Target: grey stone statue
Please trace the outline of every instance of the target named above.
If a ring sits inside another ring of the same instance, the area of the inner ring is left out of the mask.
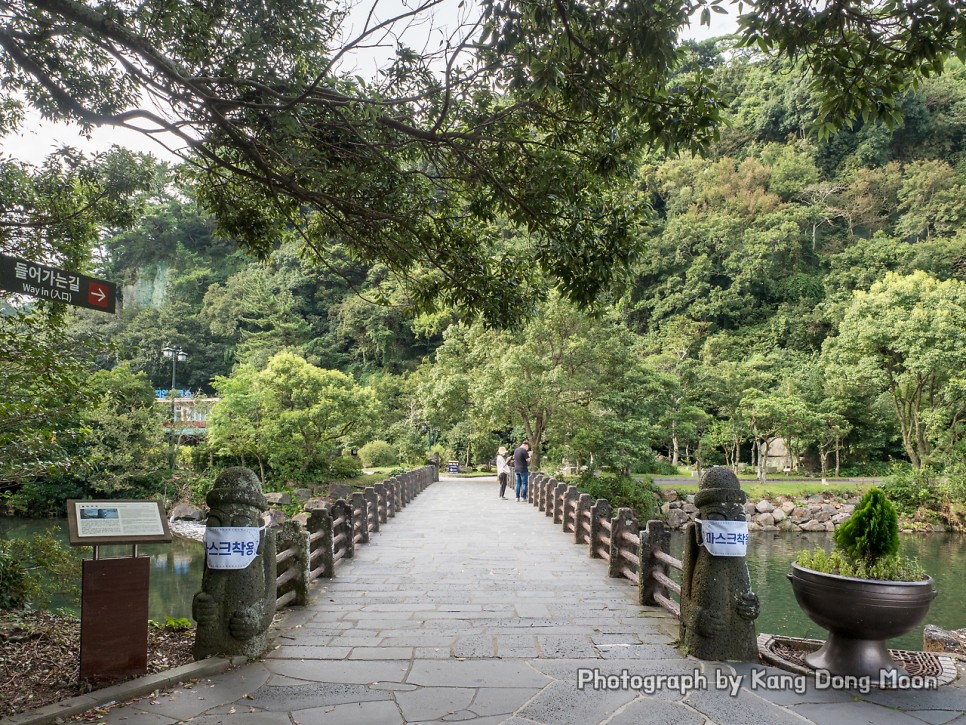
[[[206,560],[202,581],[202,590],[194,596],[192,609],[194,618],[198,623],[193,653],[197,660],[212,655],[259,657],[268,649],[268,629],[273,618],[276,595],[276,554],[275,531],[269,527],[260,536],[255,558],[246,568],[230,570],[209,568]],[[209,509],[207,527],[260,527],[262,512],[268,507],[258,477],[248,468],[232,467],[221,473],[206,498]]]
[[[759,600],[752,591],[745,557],[712,556],[701,543],[701,529],[695,522],[686,526],[681,599],[681,641],[688,653],[700,659],[711,660],[756,661],[758,656],[757,642],[754,621],[759,613]],[[734,473],[727,467],[711,467],[702,478],[694,501],[699,510],[698,518],[703,520],[746,521],[743,505],[747,499]]]

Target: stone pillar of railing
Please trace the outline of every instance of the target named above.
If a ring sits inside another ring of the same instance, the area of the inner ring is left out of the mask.
[[[363,494],[367,502],[367,509],[368,519],[367,523],[368,527],[371,532],[378,532],[380,523],[379,516],[379,508],[378,495],[374,487],[365,487]]]
[[[402,480],[400,477],[396,477],[393,484],[394,492],[394,501],[397,507],[397,511],[401,511],[405,507],[406,503],[404,495],[404,488]]]
[[[395,492],[395,479],[391,477],[386,479],[384,482],[386,493],[386,512],[388,518],[394,518],[398,511],[398,507]]]
[[[572,532],[576,525],[574,518],[574,514],[576,510],[576,505],[579,495],[579,491],[574,485],[569,485],[564,492],[562,499],[562,530],[565,532]]]
[[[358,531],[360,537],[358,543],[369,543],[368,512],[367,500],[362,492],[354,492],[351,496],[351,505],[353,512],[353,529]]]
[[[379,514],[379,523],[384,524],[389,517],[388,506],[385,481],[381,483],[378,483],[373,487],[376,491],[376,496],[378,503],[377,510]]]
[[[597,551],[600,541],[601,535],[604,530],[600,523],[602,519],[610,520],[612,516],[612,508],[610,503],[605,499],[597,499],[591,508],[591,526],[589,539],[590,555],[591,558],[605,558]]]
[[[658,604],[654,597],[655,593],[664,593],[664,587],[652,576],[652,572],[658,571],[668,577],[670,576],[670,568],[668,564],[658,561],[654,554],[658,551],[668,553],[670,549],[670,531],[661,520],[649,520],[646,525],[646,529],[640,531],[640,545],[638,554],[640,561],[639,584],[639,602],[643,605],[649,605],[653,606]]]
[[[333,527],[333,536],[336,537],[342,532],[345,536],[344,543],[345,549],[345,553],[342,559],[351,559],[354,555],[354,543],[352,526],[353,518],[352,507],[348,502],[343,499],[339,499],[332,506],[330,510],[333,522],[342,517],[343,521],[339,527]]]
[[[567,484],[563,483],[558,483],[554,480],[555,485],[552,488],[553,505],[551,510],[554,524],[560,524],[564,522],[563,513],[564,495],[567,489]]]
[[[543,476],[538,476],[536,482],[536,489],[534,505],[541,511],[545,511],[547,501],[546,498],[546,486],[544,485],[545,477]]]
[[[581,493],[576,502],[576,511],[575,544],[587,544],[590,539],[590,534],[585,527],[586,514],[591,512],[593,503],[593,499],[591,495],[586,493]]]
[[[313,578],[320,577],[330,578],[334,576],[333,537],[332,519],[328,503],[324,508],[312,510],[309,516],[307,525],[311,540],[318,532],[319,536],[310,544],[310,565]]]
[[[548,517],[555,517],[554,513],[556,504],[555,498],[556,496],[556,489],[558,485],[556,479],[550,478],[545,481],[545,491],[546,501],[544,513]]]
[[[284,562],[283,571],[296,571],[295,575],[284,585],[285,591],[283,596],[289,592],[295,592],[295,597],[289,599],[285,604],[304,605],[308,603],[308,589],[310,581],[309,559],[310,548],[309,531],[298,521],[286,521],[278,528],[276,539],[278,552],[283,552],[291,548],[296,550],[295,556]],[[276,577],[282,574],[276,570]]]
[[[627,532],[635,536],[639,534],[640,527],[633,515],[632,509],[625,507],[621,507],[617,511],[612,521],[610,558],[609,563],[609,576],[615,578],[622,577],[621,569],[625,566],[625,558],[620,554],[622,550],[632,550],[636,558],[638,554],[638,546],[633,546],[625,540],[623,534]]]

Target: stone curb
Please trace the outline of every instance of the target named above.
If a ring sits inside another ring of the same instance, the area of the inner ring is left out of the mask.
[[[0,725],[45,725],[56,722],[60,719],[70,717],[113,702],[124,702],[176,684],[189,679],[205,677],[222,673],[231,667],[246,663],[247,658],[218,658],[212,657],[158,673],[127,681],[0,720]]]

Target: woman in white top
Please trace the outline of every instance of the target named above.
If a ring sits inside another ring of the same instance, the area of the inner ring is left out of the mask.
[[[505,491],[508,481],[510,470],[507,463],[506,454],[507,450],[503,445],[497,450],[496,465],[500,487],[499,495],[501,499],[506,499],[505,495]]]

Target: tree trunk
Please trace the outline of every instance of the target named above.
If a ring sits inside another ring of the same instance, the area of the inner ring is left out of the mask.
[[[840,477],[840,451],[841,447],[840,442],[837,441],[835,451],[835,475],[837,478]]]
[[[540,445],[543,433],[549,423],[550,417],[550,412],[545,410],[542,414],[537,414],[532,424],[526,415],[526,411],[518,409],[518,413],[523,421],[530,445],[531,453],[531,458],[529,469],[532,472],[538,470],[541,456]]]
[[[260,480],[263,486],[265,483],[265,475],[264,462],[262,458],[258,457],[259,470],[260,474]]]
[[[827,485],[827,467],[828,451],[823,448],[820,448],[821,476],[821,481],[823,485]]]
[[[678,438],[675,431],[672,435],[672,446],[673,444],[672,460],[671,461],[673,466],[678,466],[679,462],[679,443]]]
[[[760,482],[764,483],[767,479],[767,468],[769,445],[768,439],[763,439],[762,442],[763,449],[759,453],[759,472],[758,477]]]
[[[903,414],[903,406],[894,390],[892,395],[895,409],[900,425],[900,429],[903,441],[903,445],[912,464],[917,469],[921,469],[921,462],[913,443],[913,424],[909,417]]]

